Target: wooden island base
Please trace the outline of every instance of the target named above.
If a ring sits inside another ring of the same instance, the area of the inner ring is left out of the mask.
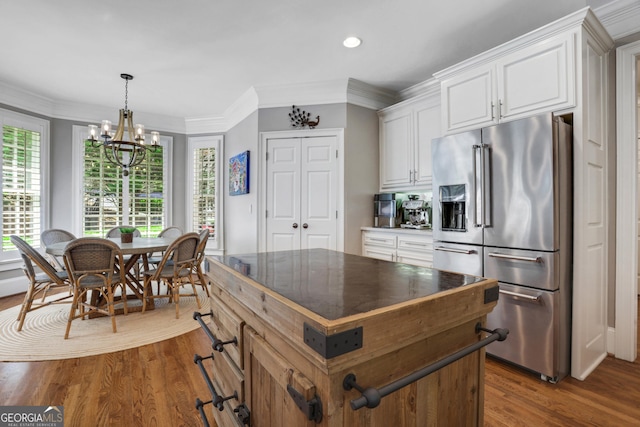
[[[439,370],[381,398],[378,407],[353,409],[352,402],[357,402],[366,387],[380,389],[456,352],[478,343],[488,334],[477,330],[497,302],[497,281],[322,250],[308,250],[209,258],[212,313],[203,313],[201,324],[208,327],[214,348],[213,359],[203,357],[200,366],[208,375],[214,395],[201,400],[213,400],[219,407],[203,405],[203,413],[214,417],[218,426],[404,426],[477,426],[483,424],[484,348],[479,349]],[[347,376],[355,378],[356,387],[346,390],[344,384]]]

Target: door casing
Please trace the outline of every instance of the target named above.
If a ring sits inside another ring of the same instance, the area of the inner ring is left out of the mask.
[[[337,175],[336,208],[338,213],[336,241],[336,250],[340,251],[344,251],[344,160],[344,129],[333,128],[331,129],[315,129],[286,131],[264,132],[260,133],[260,143],[258,147],[258,175],[260,179],[259,189],[258,206],[259,217],[258,226],[258,245],[259,251],[263,252],[267,250],[267,223],[266,210],[268,205],[267,196],[267,188],[268,182],[266,162],[266,155],[268,139],[322,137],[324,136],[336,138],[337,155]]]

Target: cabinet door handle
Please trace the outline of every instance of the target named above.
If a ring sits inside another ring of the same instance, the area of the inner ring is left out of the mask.
[[[302,227],[305,229],[307,229],[309,227],[307,223],[303,223]]]
[[[295,230],[296,229],[298,228],[298,224],[297,223],[293,223],[292,226]]]
[[[428,247],[428,244],[424,243],[414,242],[405,241],[407,242],[403,242],[403,244],[409,246],[424,247]]]
[[[502,119],[502,104],[503,106],[502,100],[499,100],[498,109],[498,119]]]
[[[494,108],[495,106],[493,100],[491,103],[491,120],[494,121],[495,119]]]

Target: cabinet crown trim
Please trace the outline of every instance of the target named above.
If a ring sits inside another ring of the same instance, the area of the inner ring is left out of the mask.
[[[602,44],[606,46],[613,46],[613,41],[590,7],[586,7],[575,12],[530,32],[452,66],[438,72],[434,73],[434,77],[440,81],[445,80],[470,68],[490,64],[500,58],[524,48],[546,40],[551,37],[570,31],[577,31],[583,24],[587,30],[595,36],[600,39]]]

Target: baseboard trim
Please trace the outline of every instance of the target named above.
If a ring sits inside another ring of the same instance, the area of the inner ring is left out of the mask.
[[[608,327],[607,334],[607,342],[606,340],[607,346],[606,344],[607,352],[610,356],[611,355],[615,356],[615,328],[613,327]]]
[[[0,298],[3,297],[14,295],[25,292],[27,288],[27,285],[25,277],[15,277],[12,278],[0,280]]]

